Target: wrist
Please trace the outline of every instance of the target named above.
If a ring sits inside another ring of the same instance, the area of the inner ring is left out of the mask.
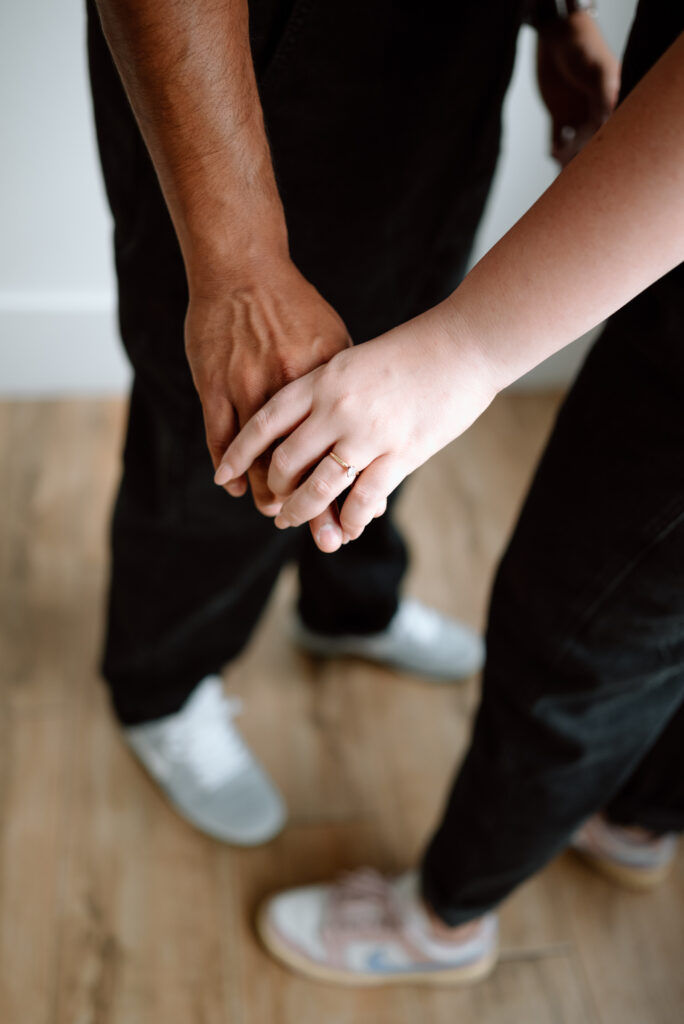
[[[244,287],[263,279],[266,274],[272,275],[286,265],[291,266],[287,232],[284,221],[270,220],[256,214],[244,223],[237,223],[224,210],[221,219],[205,231],[198,231],[182,245],[190,295],[215,292],[216,288],[225,289],[227,282],[235,282],[235,287]]]
[[[265,154],[260,159],[256,154],[251,162],[248,175],[227,158],[209,167],[201,161],[194,174],[187,172],[175,197],[167,197],[183,256],[190,286],[218,277],[246,272],[274,259],[285,260],[289,258],[288,235],[284,211],[277,188],[269,155]]]
[[[483,331],[475,329],[468,319],[466,304],[459,301],[455,292],[449,297],[419,317],[415,323],[420,322],[423,345],[442,381],[451,381],[455,393],[465,389],[479,395],[484,409],[510,382],[490,351]]]
[[[480,321],[476,308],[473,317],[469,316],[469,305],[468,296],[459,295],[458,288],[433,310],[439,317],[441,332],[457,375],[461,378],[465,369],[489,403],[512,382],[507,368],[496,356],[495,346],[488,335],[487,324]]]

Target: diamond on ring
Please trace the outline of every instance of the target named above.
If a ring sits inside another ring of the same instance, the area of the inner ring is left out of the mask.
[[[360,471],[354,466],[341,459],[333,450],[327,454],[345,470],[347,479],[352,480],[358,476]]]

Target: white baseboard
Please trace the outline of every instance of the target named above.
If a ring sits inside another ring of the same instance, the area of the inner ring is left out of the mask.
[[[128,389],[131,373],[118,337],[113,298],[107,293],[52,293],[0,293],[0,396],[7,398],[122,394]],[[591,332],[541,364],[512,386],[517,391],[535,391],[564,386],[571,381],[596,333]]]

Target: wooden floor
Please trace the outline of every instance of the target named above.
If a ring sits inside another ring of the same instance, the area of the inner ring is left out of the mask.
[[[491,980],[464,991],[404,989],[364,993],[311,983],[290,975],[269,960],[255,940],[251,922],[256,901],[271,889],[328,876],[339,869],[367,862],[395,870],[413,862],[436,816],[456,760],[463,751],[478,696],[478,680],[449,688],[351,662],[318,664],[293,653],[282,634],[285,615],[294,593],[294,578],[285,576],[248,654],[226,675],[230,690],[247,699],[243,729],[280,784],[291,808],[291,822],[281,838],[254,851],[233,851],[194,832],[172,812],[123,747],[96,672],[106,571],[106,522],[116,478],[124,409],[118,400],[0,404],[0,1002],[1,1024],[484,1024],[680,1024],[684,1019],[684,863],[681,859],[670,882],[652,895],[633,896],[612,888],[565,855],[515,895],[502,911],[503,959]],[[557,404],[555,396],[517,396],[503,396],[464,438],[415,476],[404,497],[400,514],[413,547],[410,592],[476,624],[482,623],[490,577]]]

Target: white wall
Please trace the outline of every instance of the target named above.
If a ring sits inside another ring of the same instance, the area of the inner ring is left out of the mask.
[[[36,0],[29,3],[7,3],[0,6],[0,393],[8,395],[118,392],[126,386],[129,374],[116,337],[114,314],[114,282],[110,251],[110,221],[98,172],[86,76],[83,4]],[[515,76],[507,101],[504,153],[477,244],[479,255],[492,245],[552,180],[555,168],[546,154],[548,126],[533,83],[533,33],[526,29],[521,37]],[[603,30],[615,49],[622,50],[635,0],[599,0]],[[581,341],[536,370],[526,384],[538,386],[567,379],[577,363]]]
[[[129,375],[115,337],[113,274],[109,250],[110,222],[98,173],[86,77],[83,4],[77,0],[67,3],[42,0],[20,3],[0,3],[0,233],[0,389],[5,393],[46,393],[85,390],[121,390]]]

